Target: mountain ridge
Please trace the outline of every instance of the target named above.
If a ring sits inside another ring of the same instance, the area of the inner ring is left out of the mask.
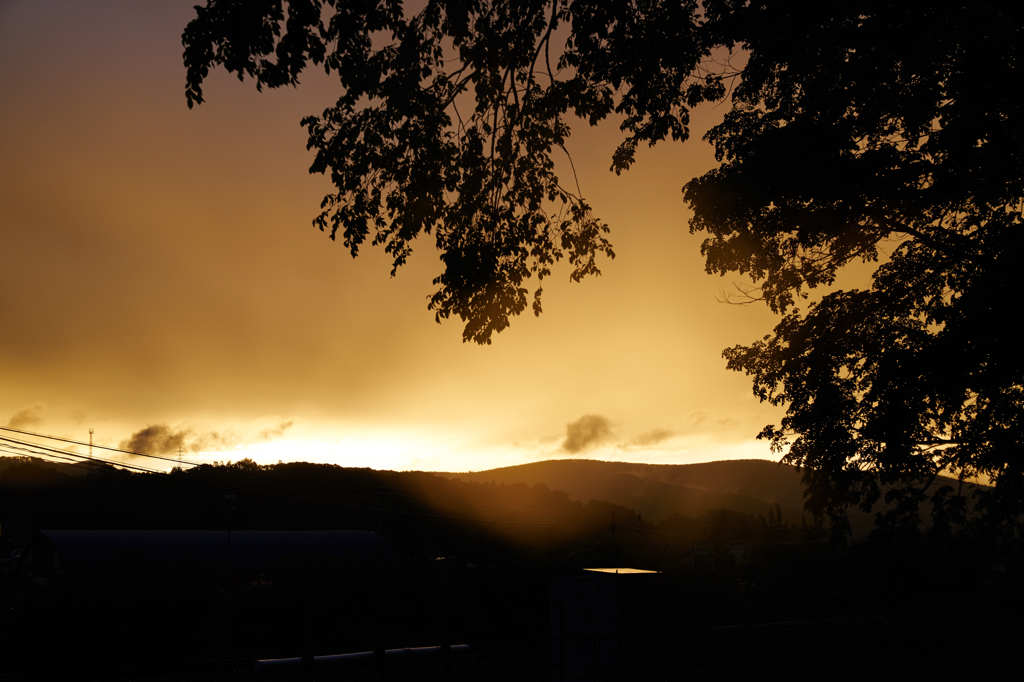
[[[768,514],[777,504],[785,520],[796,523],[802,517],[803,489],[799,472],[793,467],[768,460],[729,460],[692,464],[651,464],[582,459],[555,459],[475,472],[443,474],[464,481],[535,485],[541,484],[581,501],[596,500],[610,502],[634,509],[649,520],[658,521],[675,515],[697,516],[718,508],[753,514]]]

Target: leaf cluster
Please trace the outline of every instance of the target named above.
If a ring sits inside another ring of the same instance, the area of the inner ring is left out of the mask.
[[[839,4],[783,0],[524,0],[510,4],[480,0],[430,0],[414,8],[395,0],[207,1],[184,32],[188,103],[202,103],[202,81],[218,66],[263,88],[297,84],[304,67],[317,67],[338,79],[340,97],[320,114],[304,119],[315,172],[329,175],[336,190],[326,196],[314,224],[355,253],[367,242],[384,247],[398,269],[421,234],[431,236],[443,264],[428,304],[439,320],[455,315],[464,323],[463,339],[486,343],[527,307],[533,281],[533,313],[541,312],[541,284],[558,261],[568,260],[573,281],[600,272],[599,259],[614,257],[607,226],[594,215],[576,183],[563,182],[557,171],[575,125],[618,120],[622,137],[610,163],[616,173],[630,168],[639,145],[689,137],[690,110],[706,102],[727,102],[725,117],[706,134],[720,165],[682,188],[710,274],[743,274],[759,285],[759,297],[783,319],[764,340],[725,351],[729,367],[752,375],[756,396],[787,408],[785,420],[762,431],[788,462],[805,468],[811,509],[839,518],[850,503],[870,508],[883,494],[900,503],[908,520],[928,495],[942,523],[963,523],[968,506],[959,491],[929,491],[939,473],[991,482],[990,519],[1018,525],[1024,502],[1024,369],[1012,335],[1024,200],[1024,141],[1021,67],[1024,12],[1016,2],[963,3],[848,1]],[[815,287],[831,287],[848,263],[880,261],[869,289],[832,292],[813,304],[806,300]]]
[[[890,522],[916,526],[921,503],[930,500],[936,527],[965,524],[970,505],[963,492],[931,485],[940,473],[993,486],[982,502],[984,523],[1019,525],[1024,503],[1021,453],[1024,436],[1024,364],[1010,332],[1017,308],[1017,274],[1023,255],[1024,170],[1020,63],[1022,30],[1021,7],[1011,3],[964,4],[844,3],[844,10],[806,3],[763,3],[722,10],[717,20],[733,24],[750,56],[726,119],[708,134],[722,165],[687,184],[684,192],[695,213],[690,229],[709,234],[703,245],[709,273],[740,272],[758,281],[766,304],[785,315],[772,334],[751,345],[725,350],[728,367],[751,374],[757,397],[788,408],[783,421],[762,431],[788,462],[805,468],[810,506],[838,519],[851,503],[869,509],[883,495],[898,508]],[[813,286],[832,285],[844,265],[857,260],[878,261],[882,244],[895,244],[866,290],[833,291],[802,311],[796,304]]]
[[[573,282],[600,273],[599,259],[614,257],[607,225],[594,216],[576,181],[566,186],[556,172],[556,158],[566,155],[572,117],[594,124],[611,115],[621,116],[624,139],[612,162],[617,171],[629,167],[638,142],[687,137],[686,100],[696,98],[701,84],[684,87],[701,50],[687,37],[697,3],[569,2],[562,0],[527,0],[515,3],[431,0],[415,10],[396,0],[378,0],[353,3],[323,0],[245,2],[209,0],[183,32],[189,106],[203,102],[202,84],[214,66],[255,81],[257,88],[297,85],[304,68],[316,67],[337,78],[341,95],[330,107],[303,120],[314,159],[310,171],[329,175],[335,190],[324,197],[314,224],[356,254],[365,243],[380,246],[393,258],[392,274],[408,260],[418,236],[431,235],[443,265],[428,303],[438,320],[455,315],[464,322],[463,339],[486,343],[528,306],[528,281],[534,280],[533,313],[541,312],[541,284],[556,262],[567,259]],[[642,73],[636,74],[636,54],[644,54]]]

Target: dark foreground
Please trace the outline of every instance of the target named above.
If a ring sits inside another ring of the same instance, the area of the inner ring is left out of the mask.
[[[484,566],[455,557],[406,557],[385,539],[373,532],[233,532],[173,531],[41,531],[19,570],[5,574],[3,636],[7,646],[1,679],[154,680],[186,679],[507,680],[651,680],[703,675],[880,673],[895,664],[921,672],[939,672],[963,665],[978,673],[1012,657],[1021,631],[1019,576],[988,569],[983,584],[965,556],[943,557],[866,546],[841,551],[787,547],[787,555],[750,564],[737,554],[706,558],[684,570],[654,574],[595,573],[543,562],[509,561]]]
[[[728,512],[655,526],[622,507],[573,503],[546,488],[490,486],[459,508],[452,500],[478,489],[436,478],[318,470],[230,468],[149,479],[111,473],[55,479],[32,468],[0,479],[3,523],[0,534],[0,680],[654,680],[782,675],[801,678],[951,674],[960,670],[984,678],[1004,664],[1015,672],[1024,595],[1019,548],[920,533],[871,538],[844,546],[829,542],[817,529],[790,524],[776,511],[759,518]],[[586,572],[592,566],[628,566],[659,571],[639,574]],[[545,524],[522,515],[539,513]]]

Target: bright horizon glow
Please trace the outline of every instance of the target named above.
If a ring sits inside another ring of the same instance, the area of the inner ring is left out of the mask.
[[[268,437],[268,430],[281,420],[262,419],[230,429],[216,429],[213,422],[192,430],[179,425],[168,427],[169,432],[197,437],[218,436],[220,445],[194,451],[184,450],[181,463],[199,464],[229,463],[247,459],[261,465],[294,462],[329,464],[349,468],[402,471],[470,472],[522,465],[542,461],[570,459],[662,465],[684,465],[726,460],[780,460],[763,440],[727,440],[714,433],[674,434],[652,444],[638,445],[635,439],[609,437],[577,453],[569,453],[562,447],[566,437],[550,434],[542,438],[515,440],[507,437],[488,438],[481,435],[454,434],[435,427],[402,428],[384,425],[362,426],[356,424],[332,425],[312,422],[288,423],[288,434]],[[166,471],[174,467],[177,452],[139,447],[140,451],[172,461],[151,460],[111,451],[106,447],[125,446],[125,442],[112,434],[119,430],[115,424],[104,424],[104,428],[97,431],[95,457]],[[88,435],[79,434],[81,428],[55,429],[51,435],[76,440],[80,445],[59,444],[70,453],[86,454]],[[31,438],[43,445],[45,438]]]
[[[410,470],[452,472],[479,471],[558,459],[570,459],[657,464],[692,464],[724,460],[766,459],[778,461],[779,456],[773,456],[766,443],[754,440],[742,442],[717,442],[706,436],[673,438],[655,447],[641,447],[610,443],[575,455],[561,450],[560,439],[508,445],[444,438],[434,438],[413,433],[368,432],[337,438],[283,438],[271,441],[239,445],[231,449],[205,451],[193,454],[188,460],[197,463],[233,462],[248,458],[263,466],[291,461],[330,464],[344,467],[402,471]]]
[[[190,4],[109,1],[98,14],[94,3],[7,3],[1,6],[0,43],[9,63],[25,66],[0,72],[11,106],[1,188],[10,234],[6,234],[2,290],[20,293],[4,299],[5,349],[0,355],[0,423],[79,440],[125,449],[196,461],[308,461],[396,470],[471,471],[566,457],[678,465],[721,459],[778,459],[753,435],[782,416],[781,408],[756,401],[747,376],[727,370],[721,349],[760,337],[778,322],[767,306],[729,306],[720,302],[736,282],[707,274],[698,236],[683,228],[692,215],[680,198],[681,185],[717,166],[713,148],[700,138],[724,113],[718,106],[694,109],[691,142],[639,149],[636,167],[618,176],[607,167],[622,135],[614,121],[575,127],[570,146],[574,164],[558,158],[557,173],[577,176],[596,216],[611,227],[616,256],[599,277],[574,285],[566,262],[544,281],[545,314],[520,316],[487,347],[463,343],[458,319],[437,324],[425,300],[442,265],[428,238],[393,279],[391,257],[382,249],[366,248],[355,260],[310,224],[331,180],[308,172],[312,158],[298,120],[337,99],[337,79],[309,71],[300,87],[261,93],[221,72],[210,76],[208,104],[190,111],[183,102],[182,30],[194,14]],[[607,428],[591,435],[575,455],[563,450],[567,427],[585,416],[598,417]],[[126,458],[123,462],[165,470],[174,463]],[[48,258],[47,278],[37,277],[40,253]],[[73,112],[74,125],[55,124],[63,112]]]

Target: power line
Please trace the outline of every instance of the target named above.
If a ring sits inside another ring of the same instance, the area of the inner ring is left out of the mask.
[[[62,454],[45,452],[16,444],[21,441],[2,439],[7,442],[0,442],[0,446],[8,449],[12,448],[21,452],[36,455],[43,455],[62,459],[75,462],[81,461],[74,459],[71,453]]]
[[[64,450],[59,450],[46,446],[8,438],[0,436],[0,441],[4,441],[5,445],[39,456],[56,457],[77,463],[84,461],[99,463],[136,470],[148,473],[163,473],[158,470],[111,460],[102,459]],[[19,447],[19,445],[31,448]]]
[[[104,450],[165,461],[190,466],[199,466],[196,463],[127,450],[117,448],[78,441],[55,436],[25,431],[8,427],[0,427],[0,431],[6,431],[41,438],[79,445],[94,447]]]
[[[35,443],[27,442],[2,436],[0,436],[0,441],[12,444],[27,446],[36,450],[36,454],[42,454],[47,455],[52,454],[75,457],[84,460],[99,462],[110,465],[120,467],[136,470],[148,473],[163,473],[158,470],[117,461],[103,459],[80,454],[63,450],[59,450]],[[43,453],[37,452],[40,450],[47,451]]]
[[[50,462],[54,459],[69,463],[78,464],[85,464],[101,466],[99,462],[85,461],[81,459],[76,459],[71,455],[64,455],[53,452],[43,452],[36,450],[30,449],[7,443],[0,443],[0,451],[7,454]],[[42,459],[44,458],[54,458],[52,459]]]
[[[0,452],[11,455],[33,459],[41,459],[43,456],[57,458],[68,462],[81,463],[81,460],[76,460],[70,457],[63,457],[60,455],[48,453],[42,453],[13,445],[0,444]]]

